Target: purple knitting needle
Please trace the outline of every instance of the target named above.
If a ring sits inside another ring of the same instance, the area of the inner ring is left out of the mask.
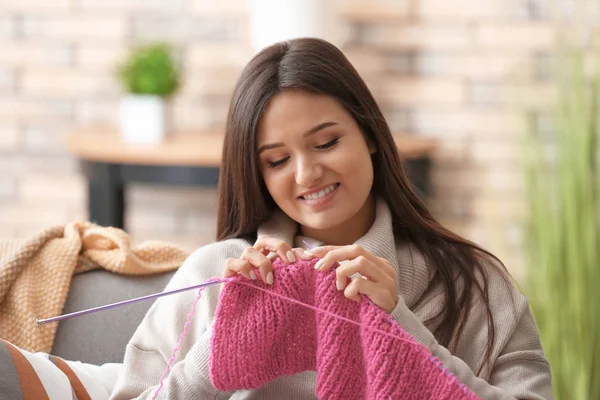
[[[188,287],[165,292],[162,292],[122,301],[75,312],[54,317],[43,319],[36,319],[36,325],[41,325],[66,319],[79,316],[93,313],[125,305],[136,302],[178,293],[194,289],[206,287],[218,283],[223,283],[219,279],[214,281],[208,282]],[[312,250],[312,246],[305,241],[303,241],[307,246],[308,248]]]
[[[307,242],[305,241],[307,240],[303,240],[303,243],[310,249],[308,250],[312,250],[314,248]]]
[[[144,300],[170,295],[194,289],[203,288],[215,284],[222,283],[222,280],[216,280],[184,288],[177,289],[169,291],[152,294],[132,299],[92,308],[71,313],[44,319],[36,319],[36,324],[39,326],[48,323],[79,316],[97,312]]]

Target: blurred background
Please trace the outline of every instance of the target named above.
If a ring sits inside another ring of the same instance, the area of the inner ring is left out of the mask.
[[[427,201],[435,215],[448,227],[496,253],[532,299],[546,344],[558,347],[555,354],[574,354],[573,359],[556,363],[588,375],[599,374],[600,340],[598,306],[592,285],[600,284],[597,247],[596,100],[596,71],[590,63],[596,48],[594,24],[598,17],[598,1],[502,0],[310,0],[302,1],[218,0],[2,0],[0,7],[0,239],[26,238],[46,227],[91,218],[88,179],[79,161],[122,162],[134,165],[193,163],[196,149],[206,157],[219,157],[218,151],[188,137],[222,133],[232,88],[244,64],[262,47],[286,35],[322,36],[342,49],[371,88],[396,136],[415,140],[417,158],[426,161]],[[216,185],[194,186],[134,181],[124,189],[124,225],[134,240],[164,239],[192,250],[215,239]],[[169,94],[167,98],[169,138],[162,145],[126,143],[118,138],[124,125],[123,104],[132,92]],[[150,56],[161,66],[153,77],[173,73],[173,80],[158,88],[134,89],[136,72]],[[577,399],[600,398],[599,386],[591,378],[580,382]],[[568,69],[556,69],[568,35],[577,50]],[[577,291],[579,319],[568,320],[570,300]],[[172,60],[160,48],[133,49],[158,42],[169,44]],[[569,332],[548,326],[550,319],[572,327]],[[566,341],[579,342],[579,347],[567,350],[560,347]],[[171,139],[178,145],[163,147]]]
[[[345,1],[323,0],[320,30],[322,36],[342,48],[373,91],[395,134],[434,138],[438,140],[431,177],[435,194],[430,203],[435,212],[449,227],[478,242],[502,252],[507,265],[517,273],[522,268],[519,223],[525,208],[516,157],[519,115],[513,111],[519,101],[540,119],[546,116],[550,99],[547,62],[552,50],[554,30],[549,20],[549,11],[537,0],[464,0],[459,4],[442,0],[407,0]],[[112,0],[2,0],[0,15],[0,237],[28,236],[50,225],[88,218],[86,180],[79,171],[77,156],[68,150],[69,135],[78,135],[80,128],[103,126],[119,128],[119,104],[126,92],[114,73],[132,45],[157,41],[172,43],[176,57],[182,68],[182,86],[172,98],[172,129],[202,132],[222,129],[232,88],[244,64],[257,52],[255,45],[265,33],[253,33],[251,23],[253,3],[249,0],[176,0],[172,1]],[[126,228],[136,239],[163,238],[194,248],[213,239],[215,189],[133,184],[126,192]],[[521,94],[537,94],[530,100]]]

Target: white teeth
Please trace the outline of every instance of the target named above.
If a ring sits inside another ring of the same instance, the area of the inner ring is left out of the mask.
[[[325,189],[316,193],[311,194],[309,195],[303,196],[304,199],[309,200],[316,200],[322,198],[336,188],[336,187],[335,183]]]

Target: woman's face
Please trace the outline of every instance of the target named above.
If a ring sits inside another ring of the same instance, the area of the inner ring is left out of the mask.
[[[357,238],[345,238],[353,242],[368,230],[374,217],[374,203],[370,195],[373,183],[373,167],[371,158],[374,148],[369,145],[353,118],[337,101],[330,97],[297,90],[286,90],[271,99],[261,119],[258,129],[258,153],[261,170],[267,188],[279,208],[302,226],[303,233],[333,244],[356,231]],[[329,237],[323,237],[325,231]]]

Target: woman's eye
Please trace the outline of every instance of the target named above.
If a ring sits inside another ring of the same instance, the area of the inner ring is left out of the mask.
[[[339,142],[339,138],[336,138],[324,144],[316,146],[316,148],[321,149],[326,149],[332,147],[338,143]]]
[[[268,167],[271,168],[275,168],[279,166],[284,164],[289,159],[289,155],[288,157],[286,157],[277,161],[272,161],[274,162],[269,161],[268,163]]]

